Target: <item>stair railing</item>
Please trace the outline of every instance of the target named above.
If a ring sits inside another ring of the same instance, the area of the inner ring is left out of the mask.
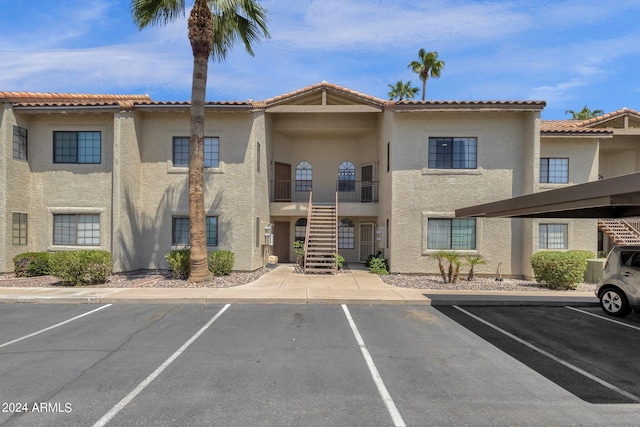
[[[310,232],[311,225],[312,209],[312,189],[309,193],[309,197],[307,217],[307,221],[305,231],[304,253],[303,262],[304,263],[302,267],[303,269],[303,273],[306,273],[306,269],[308,253],[308,248]]]
[[[335,243],[334,266],[333,264],[334,272],[337,273],[338,271],[338,262],[337,264],[338,258],[338,217],[339,219],[338,210],[338,200],[339,192],[336,192],[335,205]]]

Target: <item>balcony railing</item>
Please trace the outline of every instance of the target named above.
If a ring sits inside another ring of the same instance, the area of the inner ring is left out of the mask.
[[[365,203],[378,203],[378,181],[348,181],[344,180],[335,182],[335,188],[328,191],[332,196],[326,201],[332,201],[336,192],[340,202]],[[271,189],[270,200],[273,202],[304,202],[309,200],[309,194],[312,188],[312,181],[279,180],[271,181]],[[321,189],[316,188],[314,192],[314,197],[319,197],[322,193]],[[323,202],[320,200],[314,200],[317,202]]]

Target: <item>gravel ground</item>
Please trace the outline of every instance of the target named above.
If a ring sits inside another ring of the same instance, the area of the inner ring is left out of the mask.
[[[144,270],[112,275],[107,283],[87,286],[91,288],[190,288],[203,287],[218,288],[238,286],[254,281],[270,270],[262,268],[253,272],[235,272],[228,276],[216,277],[212,280],[196,284],[181,280],[173,279],[169,271],[160,271]],[[446,284],[437,276],[405,275],[393,274],[379,277],[387,284],[405,288],[443,290],[507,291],[549,291],[545,287],[533,281],[520,280],[507,278],[501,281],[490,278],[476,278],[472,281],[461,280],[454,284]],[[0,275],[0,287],[56,287],[63,286],[56,277],[46,276],[28,278],[16,278],[11,274]],[[576,292],[593,292],[595,288],[594,284],[583,283],[578,285]]]

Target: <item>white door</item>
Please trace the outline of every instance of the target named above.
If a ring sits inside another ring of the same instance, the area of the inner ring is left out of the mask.
[[[370,255],[375,255],[375,246],[374,223],[360,223],[359,228],[359,260],[364,263]]]

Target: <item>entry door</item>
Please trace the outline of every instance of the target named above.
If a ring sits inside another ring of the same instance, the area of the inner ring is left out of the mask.
[[[361,223],[359,227],[359,260],[364,263],[370,255],[375,255],[375,246],[374,223]]]
[[[276,162],[274,166],[274,201],[291,201],[291,165],[289,164],[280,163]]]
[[[361,166],[361,202],[374,202],[374,164],[368,164]]]
[[[273,249],[274,253],[278,258],[278,262],[290,262],[290,223],[283,221],[275,221],[274,224],[274,247]]]

